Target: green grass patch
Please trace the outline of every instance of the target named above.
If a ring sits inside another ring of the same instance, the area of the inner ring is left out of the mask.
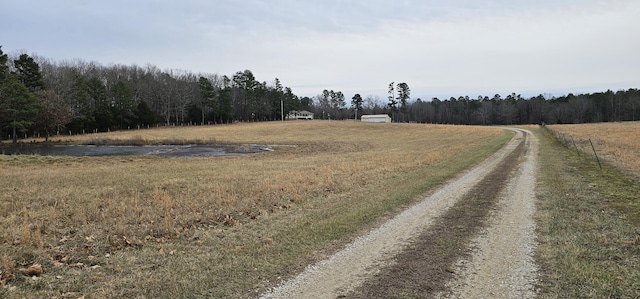
[[[640,294],[640,232],[638,219],[640,187],[615,169],[605,165],[602,171],[594,160],[585,156],[578,156],[575,151],[564,147],[543,129],[535,131],[540,141],[540,169],[537,193],[538,199],[536,218],[538,225],[538,237],[539,245],[536,251],[536,257],[541,269],[539,285],[539,298],[638,298]]]

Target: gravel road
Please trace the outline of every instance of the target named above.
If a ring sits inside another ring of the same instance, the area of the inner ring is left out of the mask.
[[[510,181],[501,194],[500,198],[499,209],[494,213],[489,221],[490,225],[472,242],[473,253],[470,259],[459,260],[455,271],[456,279],[449,284],[453,293],[441,297],[454,298],[534,298],[536,294],[534,287],[537,267],[534,262],[533,257],[536,244],[535,235],[535,224],[533,217],[535,210],[535,196],[537,149],[537,140],[529,131],[521,131],[527,135],[527,152],[516,175]]]
[[[525,298],[534,296],[535,268],[532,255],[535,246],[534,235],[535,225],[532,219],[534,210],[534,194],[537,148],[537,142],[532,134],[525,130],[513,129],[517,134],[509,143],[482,163],[431,194],[418,203],[379,227],[360,237],[329,258],[313,265],[309,265],[302,273],[263,294],[260,298],[332,298],[343,297],[381,269],[393,262],[393,258],[434,222],[434,220],[452,206],[487,175],[521,143],[525,142],[528,149],[521,160],[518,172],[503,191],[500,208],[491,216],[490,225],[472,243],[473,254],[469,259],[459,261],[455,270],[456,279],[448,284],[452,292],[437,295],[446,298]]]

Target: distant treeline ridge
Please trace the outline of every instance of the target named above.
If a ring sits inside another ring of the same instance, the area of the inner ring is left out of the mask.
[[[306,110],[314,113],[316,119],[351,119],[366,114],[388,114],[397,122],[408,122],[477,125],[495,125],[579,123],[639,120],[640,94],[637,89],[611,91],[546,98],[542,95],[526,99],[514,93],[504,97],[500,95],[441,99],[411,99],[408,83],[398,83],[397,88],[391,82],[388,102],[373,96],[362,96],[355,94],[348,105],[344,94],[340,91],[324,90],[314,97],[297,97],[289,87],[284,87],[277,77],[270,81],[258,81],[250,70],[239,71],[230,76],[211,73],[196,73],[178,70],[161,70],[153,65],[107,65],[79,60],[55,62],[42,57],[23,54],[13,58],[3,53],[0,46],[0,122],[3,139],[38,134],[46,135],[62,130],[75,133],[103,131],[162,125],[215,124],[243,121],[267,121],[280,120],[291,111]]]

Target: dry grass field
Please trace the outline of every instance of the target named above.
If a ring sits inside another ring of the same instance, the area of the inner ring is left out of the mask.
[[[592,141],[600,159],[640,179],[640,122],[621,122],[619,123],[602,123],[588,124],[566,125],[554,125],[548,126],[551,130],[557,133],[557,137],[564,142],[573,147],[572,137],[580,151],[584,152],[593,156],[593,151],[589,142],[589,138]]]
[[[210,158],[110,157],[55,157],[24,155],[0,157],[0,297],[86,298],[150,298],[247,297],[275,283],[278,278],[300,268],[399,208],[416,200],[418,196],[486,157],[507,141],[513,134],[496,128],[406,124],[369,124],[353,122],[309,121],[237,124],[216,126],[167,128],[65,137],[64,142],[85,143],[90,139],[164,143],[264,144],[273,146],[275,151],[239,157]]]

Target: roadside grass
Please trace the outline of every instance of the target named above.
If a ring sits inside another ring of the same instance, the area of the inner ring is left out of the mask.
[[[537,230],[539,246],[536,251],[536,258],[540,267],[539,298],[639,298],[640,292],[640,185],[610,165],[605,165],[601,171],[595,160],[585,155],[578,156],[574,149],[563,147],[547,130],[539,129],[536,133],[540,141],[540,169],[537,193],[538,200],[536,218],[538,225]]]
[[[184,127],[75,136],[66,141],[81,143],[93,138],[97,140],[143,140],[149,142],[168,140],[213,140],[220,144],[272,144],[276,151],[248,156],[218,158],[90,157],[0,156],[0,262],[0,298],[40,297],[63,298],[87,296],[93,298],[169,298],[252,297],[301,269],[308,263],[322,258],[359,233],[416,200],[419,196],[487,157],[510,139],[512,133],[493,128],[405,124],[367,124],[348,122],[313,121],[260,123],[201,127]],[[23,275],[20,270],[37,263],[42,265],[43,273],[34,277]]]

